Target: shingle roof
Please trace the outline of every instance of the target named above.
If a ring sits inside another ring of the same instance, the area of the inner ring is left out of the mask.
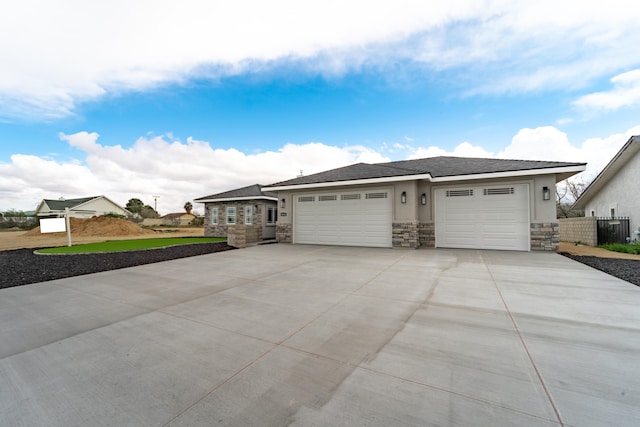
[[[270,187],[289,185],[300,185],[344,181],[427,174],[434,178],[503,172],[510,172],[586,165],[583,163],[575,163],[544,161],[515,160],[480,158],[448,157],[442,156],[429,158],[374,164],[360,163],[307,176],[299,177],[270,185]]]
[[[262,186],[258,184],[254,184],[249,186],[224,192],[202,197],[193,200],[197,202],[201,201],[213,199],[223,199],[246,198],[254,197],[258,198],[265,197],[270,197],[277,198],[277,193],[273,192],[268,192],[262,191]]]
[[[50,210],[56,211],[59,210],[64,210],[66,207],[71,209],[74,207],[82,204],[97,198],[101,196],[90,197],[73,199],[54,200],[50,199],[42,200],[46,203]]]

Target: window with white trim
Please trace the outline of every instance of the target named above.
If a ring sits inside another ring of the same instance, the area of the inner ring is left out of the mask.
[[[218,223],[218,218],[219,212],[218,207],[215,207],[211,208],[211,225],[217,225]]]
[[[272,206],[267,208],[267,218],[266,225],[274,225],[276,224],[277,216],[277,211],[276,207]]]
[[[252,206],[245,206],[244,213],[244,222],[246,225],[250,225],[252,224],[252,220],[253,208]]]
[[[236,224],[236,208],[233,206],[228,206],[226,209],[227,218],[226,219],[226,223],[229,224]]]

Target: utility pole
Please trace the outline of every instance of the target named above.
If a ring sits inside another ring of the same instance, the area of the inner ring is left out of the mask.
[[[161,196],[157,195],[152,196],[154,199],[154,209],[157,213],[157,199]]]

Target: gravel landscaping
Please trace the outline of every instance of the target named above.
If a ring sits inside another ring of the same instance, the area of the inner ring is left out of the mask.
[[[637,286],[640,286],[640,260],[621,259],[611,258],[603,258],[591,256],[579,256],[566,253],[560,253],[562,255],[621,279],[629,282]]]
[[[150,250],[93,254],[55,255],[40,255],[34,254],[34,249],[23,249],[4,251],[0,251],[0,288],[5,288],[93,273],[193,256],[213,253],[233,249],[224,242],[212,243],[188,244]]]

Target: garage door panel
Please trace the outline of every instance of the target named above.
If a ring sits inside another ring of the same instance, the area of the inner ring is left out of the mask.
[[[451,189],[436,189],[435,193],[436,241],[436,246],[445,247],[515,250],[529,250],[529,193],[527,184],[517,184],[497,187],[473,186]]]
[[[391,247],[391,234],[392,212],[390,194],[390,190],[377,190],[375,191],[353,191],[309,194],[297,196],[294,211],[294,243],[360,246],[368,246]]]

